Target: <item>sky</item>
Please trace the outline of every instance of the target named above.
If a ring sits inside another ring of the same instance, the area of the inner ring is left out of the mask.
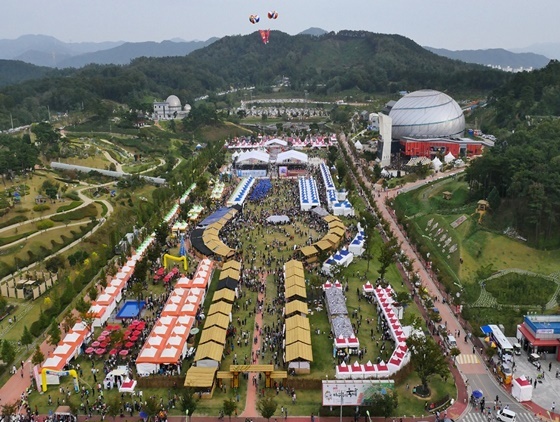
[[[519,0],[385,0],[121,0],[4,0],[2,6],[2,22],[0,26],[0,39],[13,39],[26,34],[41,34],[53,36],[64,42],[105,41],[159,41],[176,38],[187,40],[205,40],[211,37],[252,33],[258,29],[276,29],[293,35],[310,27],[319,27],[328,31],[348,29],[403,35],[423,46],[452,49],[521,48],[537,43],[560,42],[560,26],[556,23],[560,12],[560,0],[535,0],[531,2]],[[260,14],[261,22],[252,26],[248,19],[249,14]],[[278,11],[279,19],[270,22],[266,16],[269,10]]]

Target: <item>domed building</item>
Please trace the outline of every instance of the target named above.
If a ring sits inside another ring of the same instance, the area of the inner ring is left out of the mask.
[[[389,114],[392,120],[392,139],[401,139],[405,137],[420,138],[430,138],[462,136],[465,129],[465,120],[463,112],[457,102],[446,94],[433,90],[419,90],[406,95],[394,104]]]
[[[465,125],[465,118],[461,107],[448,95],[435,90],[419,90],[405,95],[395,103],[387,105],[387,110],[383,111],[389,115],[383,115],[383,125],[380,118],[380,135],[382,146],[380,161],[382,167],[390,165],[392,156],[399,154],[403,158],[426,157],[431,160],[438,156],[443,157],[450,152],[454,157],[481,155],[483,146],[488,146],[483,141],[464,137]]]
[[[155,101],[154,104],[153,120],[166,120],[181,119],[185,117],[189,114],[191,108],[190,105],[186,104],[184,109],[179,98],[174,95],[170,95],[165,101],[161,102]]]

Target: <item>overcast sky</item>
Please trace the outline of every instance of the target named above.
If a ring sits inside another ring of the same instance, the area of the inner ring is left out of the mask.
[[[536,0],[532,1],[510,0],[316,0],[3,0],[0,39],[13,39],[25,34],[41,34],[50,35],[66,42],[97,41],[159,41],[175,38],[204,40],[210,37],[250,33],[263,28],[276,29],[293,35],[312,26],[330,30],[352,29],[403,35],[422,45],[449,49],[520,48],[543,42],[560,42],[560,26],[557,21],[560,14],[560,0]],[[247,17],[253,13],[261,15],[260,25],[251,25]],[[266,17],[268,10],[275,10],[280,14],[277,20],[269,21]]]

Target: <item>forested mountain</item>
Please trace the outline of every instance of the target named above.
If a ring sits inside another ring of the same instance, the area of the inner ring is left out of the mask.
[[[560,166],[560,101],[560,62],[554,60],[545,68],[537,71],[520,73],[493,93],[488,107],[496,120],[488,126],[500,134],[498,142],[480,158],[473,161],[467,172],[473,194],[479,199],[488,199],[493,209],[494,223],[499,228],[513,227],[531,242],[542,248],[556,248],[560,247]]]
[[[77,68],[92,64],[128,64],[134,59],[141,57],[156,57],[179,56],[185,56],[195,50],[209,45],[218,38],[212,38],[206,41],[184,41],[180,42],[164,41],[159,43],[155,42],[148,42],[126,43],[113,48],[70,57],[57,64],[58,68],[73,67]]]
[[[529,115],[536,119],[540,116],[560,116],[560,62],[553,60],[544,68],[536,71],[517,73],[510,81],[494,91],[491,102],[496,109],[495,126],[497,127],[514,129],[519,123],[526,124]]]
[[[472,63],[495,66],[500,66],[504,69],[508,67],[515,69],[521,68],[528,69],[530,68],[537,69],[544,67],[549,63],[550,59],[542,55],[528,52],[524,53],[515,53],[501,48],[477,50],[456,50],[458,51],[429,47],[424,47],[428,50],[441,56],[456,60],[460,60],[468,63]]]
[[[19,83],[28,80],[41,78],[50,74],[55,74],[52,69],[45,67],[38,67],[21,61],[7,60],[0,60],[0,87]]]
[[[100,100],[105,99],[127,104],[133,107],[150,107],[141,103],[147,98],[164,98],[173,93],[187,103],[195,97],[234,87],[253,86],[267,91],[277,78],[283,76],[289,77],[292,89],[301,92],[305,89],[315,95],[335,94],[345,90],[358,90],[364,93],[394,93],[400,90],[414,90],[422,88],[432,88],[452,93],[473,92],[488,92],[499,86],[511,76],[506,73],[447,59],[429,52],[403,36],[377,34],[360,31],[344,31],[313,37],[306,35],[291,36],[274,30],[270,36],[270,43],[264,46],[258,34],[225,37],[184,57],[140,58],[125,66],[109,66],[93,65],[77,70],[65,77],[48,78],[2,89],[0,97],[0,127],[7,125],[1,121],[5,111],[12,111],[22,123],[44,119],[38,105],[58,111],[72,110],[83,105],[86,109],[95,110]]]
[[[112,48],[124,43],[123,41],[113,42],[104,42],[96,43],[92,42],[68,43],[59,40],[54,37],[45,35],[30,35],[22,35],[16,39],[4,39],[0,40],[0,59],[13,60],[20,60],[40,66],[44,66],[55,67],[62,60],[72,56]]]

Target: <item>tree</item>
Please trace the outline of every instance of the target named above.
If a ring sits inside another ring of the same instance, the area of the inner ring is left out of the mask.
[[[191,416],[193,415],[196,409],[198,403],[194,396],[195,396],[195,391],[189,387],[183,390],[182,389],[182,394],[180,399],[181,409],[185,414],[188,410],[188,415]]]
[[[92,285],[88,290],[88,296],[90,300],[91,301],[95,301],[98,295],[97,285]]]
[[[3,362],[7,364],[11,364],[14,360],[16,354],[14,346],[7,340],[2,341],[2,346],[0,354],[1,357]]]
[[[154,397],[151,396],[146,399],[145,398],[145,402],[143,410],[147,413],[148,417],[148,420],[151,420],[151,418],[156,416],[158,412],[159,408],[158,400]]]
[[[223,410],[224,414],[228,416],[230,421],[231,421],[231,417],[234,412],[235,412],[237,408],[237,403],[231,398],[229,399],[225,399],[223,402]]]
[[[460,349],[456,347],[455,347],[450,350],[450,354],[453,358],[454,362],[456,362],[456,359],[461,353]]]
[[[383,278],[389,266],[393,263],[395,259],[395,255],[399,249],[396,238],[392,238],[381,246],[379,261],[381,265],[379,269],[379,273],[381,278]]]
[[[60,342],[61,338],[61,331],[58,323],[55,318],[52,322],[47,333],[49,337],[47,341],[49,345],[55,346]]]
[[[25,327],[24,325],[24,330],[20,339],[21,343],[26,346],[26,350],[31,343],[32,345],[33,340],[33,336],[26,325]]]
[[[17,402],[14,402],[10,404],[3,404],[1,414],[3,418],[3,420],[10,421],[13,416],[18,414],[19,406]]]
[[[45,266],[46,270],[52,273],[57,273],[59,269],[64,268],[65,266],[65,260],[62,256],[59,255],[52,257],[46,261]]]
[[[80,315],[83,324],[89,329],[92,327],[93,322],[96,318],[96,314],[91,312],[87,311],[85,312],[81,312]]]
[[[106,402],[107,406],[106,409],[106,413],[107,415],[112,417],[114,422],[116,418],[116,417],[120,415],[121,413],[121,404],[120,399],[118,395],[114,395],[109,398]]]
[[[387,417],[391,416],[398,405],[398,396],[396,390],[389,390],[386,394],[378,393],[374,393],[371,398],[367,400],[367,410],[370,410],[371,415]]]
[[[267,419],[268,422],[270,419],[275,413],[277,409],[277,403],[275,399],[271,396],[268,395],[258,400],[257,405],[257,409],[261,416]]]
[[[411,353],[411,361],[421,381],[421,394],[429,394],[428,379],[434,375],[438,375],[443,378],[449,377],[449,369],[443,353],[434,340],[423,335],[414,334],[407,339],[407,345]]]
[[[31,360],[33,365],[37,365],[42,364],[45,359],[44,355],[40,349],[40,347],[38,344],[34,353]]]
[[[66,333],[67,332],[75,325],[75,324],[77,320],[76,319],[72,312],[68,312],[64,318],[62,322],[62,327]]]

